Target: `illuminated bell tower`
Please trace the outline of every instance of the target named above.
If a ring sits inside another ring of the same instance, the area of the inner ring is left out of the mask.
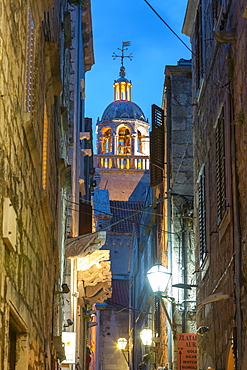
[[[115,80],[113,85],[114,91],[114,101],[107,107],[103,113],[101,120],[98,120],[96,128],[97,132],[97,155],[94,156],[95,160],[95,167],[101,176],[101,187],[102,185],[102,176],[106,178],[106,172],[110,170],[112,183],[113,179],[113,173],[121,177],[124,172],[126,179],[128,176],[131,183],[131,176],[138,182],[139,177],[149,173],[149,123],[140,107],[132,101],[131,91],[132,83],[126,77],[125,68],[123,65],[124,58],[132,59],[132,55],[123,55],[130,43],[123,43],[120,56],[113,54],[113,58],[121,57],[121,64],[119,78]],[[112,199],[113,194],[110,190],[110,199]],[[127,195],[124,200],[129,200]],[[113,186],[117,186],[117,180]],[[128,193],[132,190],[129,189]]]
[[[104,308],[97,306],[100,310],[100,328],[111,328],[116,325],[117,330],[111,332],[111,342],[114,342],[114,335],[118,332],[128,337],[130,324],[129,319],[129,279],[130,275],[129,264],[133,229],[138,221],[147,196],[150,182],[149,177],[149,124],[140,107],[132,101],[131,90],[132,86],[131,81],[126,78],[125,69],[122,62],[126,57],[131,59],[131,55],[127,56],[123,54],[130,43],[123,43],[120,57],[113,53],[114,58],[121,57],[121,63],[119,77],[113,84],[114,92],[114,100],[105,109],[101,118],[97,123],[97,153],[94,157],[94,165],[98,181],[93,195],[94,209],[94,222],[96,230],[106,229],[106,244],[101,248],[110,250],[110,255],[112,278],[112,298],[104,303]],[[126,369],[126,364],[122,354],[118,355],[117,351],[113,351],[107,336],[101,336],[98,350],[99,358],[98,363],[103,364],[104,369],[108,370],[112,368],[112,364],[116,362],[118,369]]]

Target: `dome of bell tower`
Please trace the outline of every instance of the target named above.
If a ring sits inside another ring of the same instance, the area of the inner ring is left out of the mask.
[[[129,101],[124,101],[118,100],[120,101],[115,101],[108,105],[108,106],[103,113],[101,121],[100,120],[101,123],[110,121],[116,119],[121,119],[125,120],[132,119],[144,121],[146,122],[147,121],[144,115],[144,114],[139,106],[133,102]]]

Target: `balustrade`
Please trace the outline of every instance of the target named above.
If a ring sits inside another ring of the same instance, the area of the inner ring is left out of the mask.
[[[131,170],[135,169],[136,170],[149,170],[149,156],[137,155],[115,155],[104,154],[100,155],[94,155],[94,166],[97,168],[119,169]]]

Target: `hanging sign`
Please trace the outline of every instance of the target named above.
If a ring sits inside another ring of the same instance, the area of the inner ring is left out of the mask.
[[[178,370],[196,370],[197,368],[197,335],[192,333],[179,333],[181,334],[177,334],[178,340]]]

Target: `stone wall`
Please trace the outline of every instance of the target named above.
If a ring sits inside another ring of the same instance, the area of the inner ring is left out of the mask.
[[[194,145],[195,183],[196,197],[195,201],[196,209],[195,216],[197,220],[195,231],[197,249],[196,270],[197,282],[199,286],[197,300],[198,304],[212,294],[218,294],[222,292],[230,297],[202,305],[197,311],[197,326],[208,326],[208,332],[198,338],[199,351],[198,366],[203,369],[208,367],[233,369],[233,357],[235,357],[235,366],[239,369],[246,368],[246,341],[244,328],[246,319],[245,299],[246,261],[245,234],[247,218],[245,209],[246,169],[246,162],[244,151],[246,144],[246,89],[245,85],[246,67],[246,1],[228,1],[219,3],[222,7],[222,11],[213,12],[211,1],[204,1],[202,5],[202,20],[200,24],[202,31],[202,37],[205,41],[202,45],[202,75],[197,89],[197,72],[198,60],[195,56],[197,52],[198,35],[195,31],[190,35],[194,54],[193,63]],[[217,204],[219,197],[217,186],[219,179],[217,165],[216,129],[220,113],[224,108],[224,164],[220,167],[225,173],[224,183],[226,187],[224,216],[220,218],[217,212]],[[207,254],[204,261],[200,261],[199,249],[198,196],[198,180],[202,173],[203,166],[205,166],[206,233],[207,245]]]
[[[149,185],[150,180],[148,171],[146,172],[139,170],[140,171],[124,170],[120,171],[108,170],[107,169],[103,170],[98,168],[97,170],[100,174],[100,183],[99,187],[102,189],[109,189],[109,194],[110,200],[127,201],[144,201],[146,197],[146,191]]]
[[[128,365],[122,353],[117,347],[117,342],[118,338],[123,337],[128,340],[128,310],[123,311],[119,310],[104,310],[100,311],[100,326],[97,328],[101,331],[98,334],[99,341],[101,344],[99,349],[98,358],[98,369],[103,368],[107,370],[112,370],[116,369],[124,370],[128,369]],[[125,352],[126,357],[128,358],[128,352]]]
[[[0,5],[0,169],[1,176],[0,186],[0,281],[0,369],[12,368],[23,369],[38,369],[51,368],[58,360],[53,342],[54,336],[58,336],[57,325],[58,308],[55,304],[61,298],[55,292],[60,289],[60,263],[59,258],[61,243],[60,227],[64,228],[59,221],[63,214],[60,196],[60,174],[59,170],[60,134],[59,120],[60,114],[59,100],[53,97],[59,95],[61,88],[58,44],[56,38],[47,39],[42,24],[46,12],[54,5],[52,0],[30,1],[30,7],[34,24],[34,38],[32,66],[30,68],[32,75],[31,98],[31,108],[27,110],[26,95],[28,12],[27,0],[7,1],[3,0]],[[47,168],[44,181],[44,155],[43,144],[45,140],[44,133],[44,111],[45,103],[47,108],[48,126],[47,151]],[[50,16],[50,28],[53,22],[58,21],[57,7]],[[57,1],[59,8],[61,2]],[[14,362],[10,366],[9,361]]]

